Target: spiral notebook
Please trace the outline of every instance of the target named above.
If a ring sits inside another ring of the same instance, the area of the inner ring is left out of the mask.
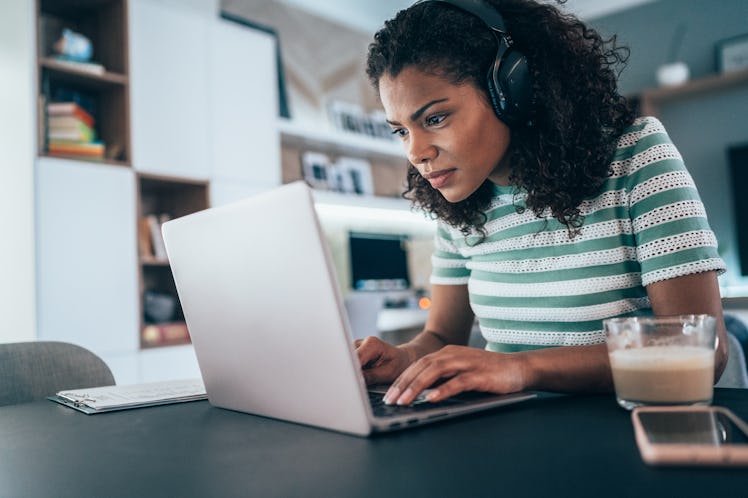
[[[92,414],[129,409],[193,401],[207,399],[205,388],[202,379],[194,379],[174,380],[141,384],[104,386],[100,387],[60,391],[47,399],[70,407],[87,414]]]

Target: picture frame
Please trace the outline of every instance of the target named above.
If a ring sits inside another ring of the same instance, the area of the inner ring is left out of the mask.
[[[716,64],[718,73],[724,74],[748,68],[748,33],[740,35],[723,40],[717,43],[716,48]]]
[[[338,190],[337,178],[333,177],[331,182],[330,174],[331,172],[331,162],[329,157],[323,153],[307,151],[302,153],[301,159],[302,167],[302,175],[307,184],[314,189],[325,190]]]
[[[345,132],[355,133],[359,134],[366,133],[366,128],[365,121],[366,116],[361,105],[343,101],[335,100],[329,103],[327,107],[329,118],[335,129]]]
[[[371,163],[365,159],[348,157],[339,157],[335,164],[339,171],[341,176],[341,181],[339,191],[346,193],[358,195],[374,195],[374,190]]]

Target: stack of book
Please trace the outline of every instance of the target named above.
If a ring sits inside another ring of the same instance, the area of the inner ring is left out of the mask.
[[[105,144],[97,138],[94,127],[95,123],[94,118],[88,112],[75,102],[49,102],[47,106],[47,128],[48,152],[52,155],[76,156],[90,158],[104,158]]]

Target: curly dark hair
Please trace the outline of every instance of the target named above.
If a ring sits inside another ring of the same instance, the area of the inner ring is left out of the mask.
[[[561,12],[554,6],[531,0],[485,0],[500,11],[516,48],[527,57],[534,97],[533,126],[511,126],[511,142],[508,151],[511,170],[509,180],[518,194],[523,188],[527,194],[525,204],[540,218],[548,209],[552,216],[567,227],[571,236],[578,233],[584,220],[579,208],[580,204],[597,193],[610,173],[610,163],[618,138],[636,116],[633,107],[617,90],[618,65],[622,69],[629,56],[628,48],[616,46],[616,37],[605,40],[594,30],[575,17]],[[445,2],[423,2],[402,10],[376,33],[368,51],[367,74],[376,91],[383,74],[396,77],[406,66],[446,78],[454,84],[472,83],[488,97],[486,73],[496,54],[497,42],[490,29],[477,17]],[[413,165],[409,165],[404,196],[429,213],[460,229],[465,236],[474,228],[485,235],[485,213],[494,190],[488,180],[465,200],[451,204],[420,175]]]

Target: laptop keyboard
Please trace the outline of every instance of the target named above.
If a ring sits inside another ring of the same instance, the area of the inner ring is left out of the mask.
[[[383,402],[383,392],[369,391],[368,394],[373,413],[376,417],[389,417],[402,415],[412,413],[417,413],[436,408],[453,406],[461,403],[461,401],[453,398],[447,399],[440,402],[428,402],[424,400],[418,400],[411,404],[406,406],[398,405],[388,405]]]

